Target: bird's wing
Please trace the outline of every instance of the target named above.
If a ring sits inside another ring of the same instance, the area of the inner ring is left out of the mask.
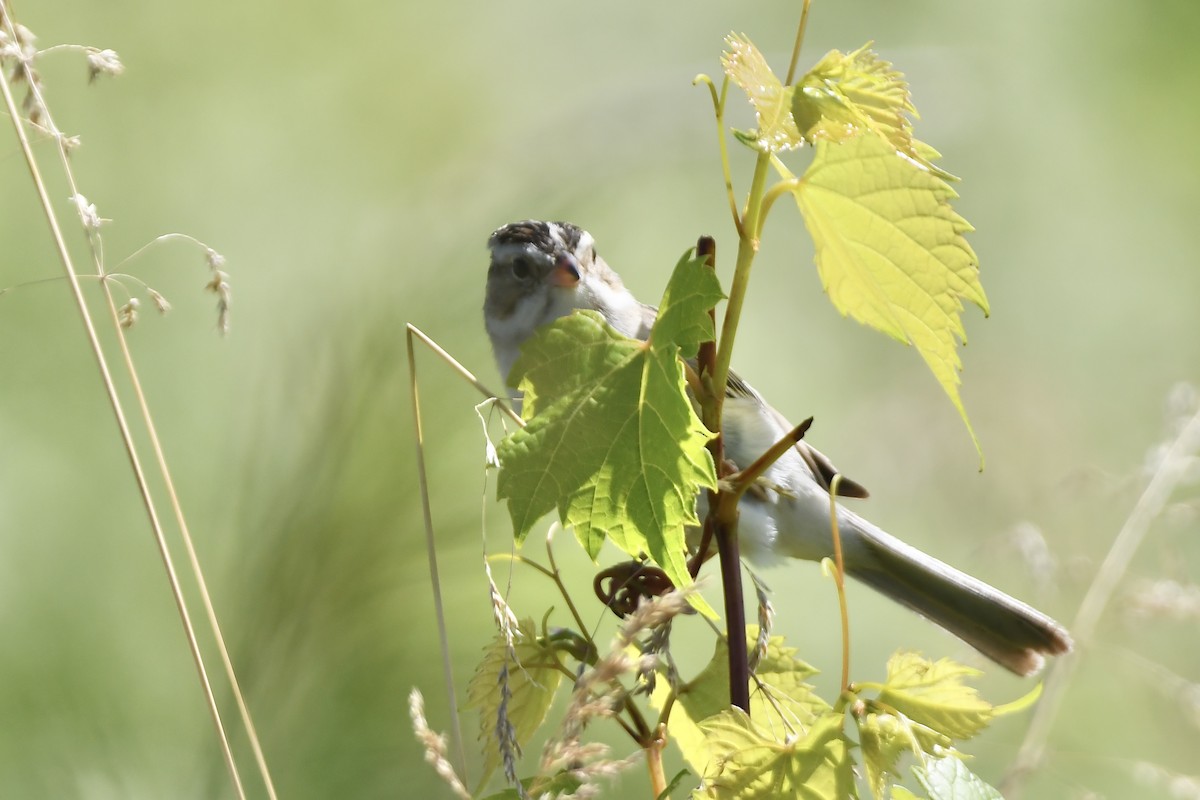
[[[834,476],[841,473],[825,455],[802,440],[796,443],[795,448],[808,466],[817,481],[828,493]],[[753,398],[774,420],[782,432],[790,431],[794,426],[779,412],[768,404],[754,389],[731,370],[728,375],[727,396]],[[637,338],[644,340],[648,338],[657,314],[657,308],[646,304],[640,304]],[[837,493],[841,497],[866,498],[870,494],[864,486],[842,474]],[[692,366],[695,370],[695,362],[691,360]]]
[[[837,495],[842,497],[865,498],[870,494],[865,487],[841,473],[825,455],[802,440],[796,443],[795,448],[808,466],[817,482],[828,492],[831,486],[834,475],[842,474],[838,487]],[[794,426],[781,413],[764,401],[756,391],[731,370],[728,377],[727,397],[750,397],[757,401],[761,408],[774,419],[781,431],[791,431]]]

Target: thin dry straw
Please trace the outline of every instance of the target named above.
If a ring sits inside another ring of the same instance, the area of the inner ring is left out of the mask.
[[[452,743],[457,756],[460,771],[466,775],[466,762],[459,718],[459,711],[453,676],[436,553],[424,455],[423,436],[413,338],[414,333],[437,352],[457,365],[444,351],[409,323],[406,340],[409,368],[419,486],[421,496],[427,553],[441,652],[443,670],[450,709]],[[478,388],[482,388],[470,373],[458,366]]]
[[[1082,652],[1091,642],[1100,619],[1120,581],[1153,522],[1161,513],[1167,501],[1184,476],[1200,441],[1200,409],[1182,427],[1162,457],[1154,473],[1122,527],[1084,598],[1071,628],[1077,645],[1076,651],[1061,658],[1047,680],[1045,693],[1034,714],[1014,764],[1001,787],[1006,796],[1017,797],[1024,780],[1041,762],[1048,737]]]
[[[0,89],[49,225],[108,397],[147,512],[205,696],[220,742],[224,758],[239,797],[246,797],[220,714],[174,565],[168,550],[160,520],[148,486],[116,388],[88,309],[60,227],[14,100],[7,76],[0,69]],[[122,331],[117,325],[117,334],[159,462],[214,632],[270,796],[276,797],[249,715],[232,671],[232,666],[220,632],[170,476]],[[7,5],[0,0],[0,14],[13,41],[18,40]],[[60,151],[74,197],[80,197],[62,145],[61,137],[57,137]],[[35,82],[30,79],[30,88],[44,112],[48,126],[56,130]],[[113,320],[118,319],[118,313],[107,283],[101,280]],[[100,265],[93,246],[93,253],[99,271]]]
[[[198,671],[208,707],[218,734],[226,763],[240,798],[246,798],[215,700],[175,570],[168,552],[163,532],[132,438],[114,383],[89,313],[59,225],[37,166],[6,76],[0,71],[0,87],[42,205],[46,215],[91,347],[95,358],[150,521],[185,631],[194,662]]]

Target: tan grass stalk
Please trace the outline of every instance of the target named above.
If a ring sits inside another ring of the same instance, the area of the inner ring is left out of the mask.
[[[1188,471],[1200,442],[1200,408],[1186,422],[1162,454],[1156,469],[1122,527],[1083,599],[1071,629],[1077,646],[1075,651],[1060,658],[1047,679],[1044,696],[1036,709],[1013,766],[1000,786],[1006,797],[1016,798],[1026,777],[1042,763],[1047,739],[1081,655],[1090,645],[1101,617],[1152,523],[1162,512],[1168,500]]]
[[[218,738],[226,764],[239,798],[246,796],[193,626],[155,504],[117,391],[59,224],[12,93],[8,78],[0,71],[0,89],[47,220],[91,348],[102,378],[154,535]],[[124,334],[119,312],[104,274],[96,233],[100,220],[78,189],[67,155],[67,144],[53,122],[36,81],[29,74],[31,69],[25,61],[19,60],[20,67],[29,78],[29,88],[45,124],[55,139],[72,195],[87,232],[93,258],[122,352],[156,456],[216,641],[266,787],[272,800],[276,797],[257,736],[236,679],[170,473]],[[6,2],[0,0],[0,13],[12,42],[19,39]],[[102,71],[91,65],[93,78]]]

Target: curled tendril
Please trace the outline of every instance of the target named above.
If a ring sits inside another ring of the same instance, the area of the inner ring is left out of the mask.
[[[597,597],[619,617],[627,616],[637,609],[641,599],[661,596],[674,589],[675,585],[662,569],[639,561],[628,561],[607,568],[599,572],[594,579],[593,587]]]

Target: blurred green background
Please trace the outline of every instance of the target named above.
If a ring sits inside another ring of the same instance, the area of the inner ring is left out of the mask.
[[[234,293],[233,332],[220,339],[201,254],[173,245],[126,265],[176,306],[164,319],[146,307],[131,342],[282,798],[447,797],[411,735],[406,696],[413,685],[424,690],[434,728],[448,727],[416,489],[403,325],[413,321],[491,384],[498,384],[480,319],[488,233],[520,217],[569,218],[592,231],[605,257],[644,300],[656,299],[678,255],[704,233],[734,251],[707,93],[690,85],[696,72],[718,73],[722,36],[744,30],[784,72],[799,3],[388,3],[306,6],[269,0],[199,4],[65,0],[15,5],[43,47],[67,41],[117,49],[128,73],[88,86],[81,57],[51,53],[39,63],[60,128],[84,137],[73,163],[84,194],[99,207],[110,266],[161,232],[187,231],[226,255]],[[1195,252],[1200,7],[1190,0],[975,3],[816,0],[801,65],[869,41],[909,77],[922,118],[916,130],[963,180],[958,208],[971,222],[993,317],[968,310],[963,397],[988,458],[984,473],[952,407],[915,354],[838,317],[822,294],[800,219],[781,203],[768,226],[735,362],[790,418],[817,417],[809,438],[873,491],[867,514],[911,542],[1041,605],[1066,623],[1141,488],[1147,454],[1170,434],[1164,415],[1173,386],[1200,381],[1200,279]],[[59,280],[0,296],[0,798],[232,798],[146,519],[65,285]],[[1086,653],[1027,797],[1165,796],[1163,786],[1134,779],[1138,761],[1195,774],[1200,741],[1198,624],[1111,612]],[[460,689],[492,631],[480,563],[483,507],[492,551],[506,550],[507,519],[485,492],[476,394],[420,352],[434,507]],[[15,139],[0,134],[0,287],[60,275]],[[833,687],[838,669],[834,593],[811,563],[769,573],[783,632]],[[851,588],[856,677],[875,680],[897,646],[973,660],[963,645],[858,587]],[[1197,523],[1184,503],[1157,524],[1119,595],[1146,578],[1196,581]],[[1002,719],[971,746],[978,774],[997,782],[1011,761],[1029,718]],[[537,617],[554,600],[545,581],[527,571],[514,574],[517,612]],[[589,617],[609,624],[586,588],[588,564],[565,539],[561,548]],[[1022,695],[1030,685],[988,669],[984,695],[999,702]],[[711,652],[705,636],[678,636],[697,664]],[[629,773],[614,793],[648,797],[642,774]],[[1047,559],[1023,558],[1021,532],[1046,545]],[[751,157],[734,149],[735,175],[745,188]],[[65,216],[68,191],[57,177],[50,192]],[[43,140],[36,152],[52,168],[54,150]]]

